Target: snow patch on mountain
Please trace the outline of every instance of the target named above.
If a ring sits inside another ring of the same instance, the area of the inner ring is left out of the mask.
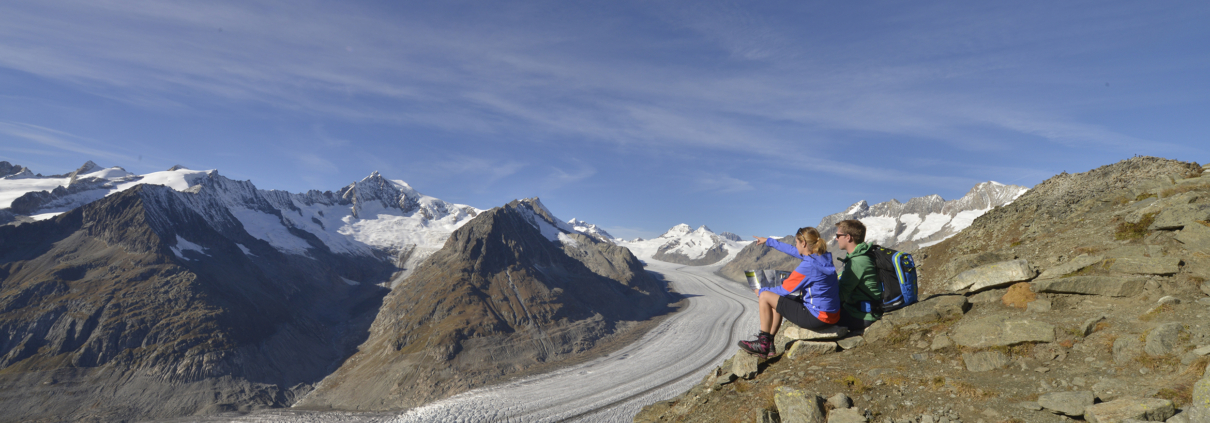
[[[995,207],[1008,204],[1026,192],[1029,188],[990,181],[975,185],[964,197],[947,202],[937,194],[914,198],[905,203],[892,200],[872,205],[863,200],[854,204],[841,213],[830,215],[822,219],[818,227],[822,235],[834,245],[835,224],[841,220],[852,219],[860,220],[866,227],[866,241],[897,249],[913,249],[935,244],[969,227],[974,220]]]
[[[592,236],[603,241],[614,243],[614,237],[597,225],[573,218],[567,222],[574,230],[587,235]]]
[[[182,253],[184,251],[193,251],[209,256],[206,252],[206,248],[182,238],[180,235],[176,235],[176,245],[169,248],[174,252],[174,254],[182,259],[191,260],[185,257]]]

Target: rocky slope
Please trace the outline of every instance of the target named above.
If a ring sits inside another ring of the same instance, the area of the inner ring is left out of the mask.
[[[871,206],[863,200],[850,206],[846,211],[825,216],[816,227],[823,238],[829,240],[829,248],[835,257],[839,257],[840,252],[836,247],[834,236],[836,232],[835,224],[843,220],[857,219],[867,226],[866,241],[899,250],[913,251],[920,247],[934,244],[952,236],[970,225],[974,219],[994,208],[1010,203],[1027,191],[1025,187],[988,182],[978,184],[961,198],[948,201],[937,195],[913,198],[904,204],[894,199]],[[783,254],[768,254],[771,250],[759,245],[752,244],[747,246],[732,260],[719,270],[720,275],[739,282],[744,280],[743,271],[753,269],[793,270],[799,261]]]
[[[373,285],[349,285],[341,277],[385,278],[391,267],[383,263],[343,259],[315,248],[307,258],[289,255],[248,234],[217,198],[214,185],[201,185],[193,192],[181,192],[162,186],[143,185],[102,199],[44,221],[0,227],[0,403],[5,420],[101,420],[148,419],[212,412],[287,405],[331,370],[360,341],[385,290]]]
[[[663,285],[644,271],[636,258],[626,249],[583,234],[558,229],[559,222],[535,199],[519,201],[483,213],[452,234],[442,249],[428,258],[408,279],[388,295],[367,339],[353,356],[296,407],[366,410],[393,410],[404,409],[518,375],[539,367],[571,358],[624,331],[633,322],[666,312],[669,299]]]
[[[705,377],[701,384],[676,398],[646,407],[635,421],[740,421],[951,422],[1126,421],[1210,422],[1210,255],[1210,174],[1195,164],[1147,157],[1138,157],[1079,174],[1062,174],[1049,179],[1008,205],[988,211],[955,237],[916,251],[925,301],[890,314],[863,334],[815,333],[786,325],[777,339],[783,353],[763,362],[741,353]]]

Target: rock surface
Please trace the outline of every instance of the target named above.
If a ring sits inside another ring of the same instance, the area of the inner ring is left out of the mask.
[[[774,399],[782,423],[825,423],[823,399],[817,395],[801,390],[782,387],[777,387]]]
[[[1033,278],[1035,273],[1026,260],[1012,260],[983,266],[960,273],[951,280],[949,288],[952,291],[960,291],[968,289],[973,292],[1010,285],[1016,282],[1025,281]]]
[[[1085,407],[1084,418],[1091,423],[1115,423],[1130,419],[1146,421],[1163,421],[1175,415],[1175,408],[1172,401],[1164,399],[1119,399]]]
[[[1092,391],[1069,391],[1067,392],[1053,392],[1039,396],[1038,400],[1038,404],[1045,409],[1054,413],[1074,417],[1080,417],[1084,415],[1085,408],[1094,404],[1095,397]]]
[[[805,360],[771,360],[747,385],[727,384],[708,394],[688,394],[673,401],[697,401],[683,413],[661,413],[662,421],[731,421],[735,415],[745,420],[770,404],[778,387],[814,392],[844,392],[852,398],[855,410],[870,410],[874,422],[1045,422],[1079,418],[1074,404],[1100,407],[1101,420],[1124,421],[1111,411],[1149,403],[1172,410],[1173,398],[1182,409],[1171,421],[1199,421],[1202,410],[1184,403],[1209,386],[1201,381],[1210,357],[1195,353],[1210,343],[1210,296],[1199,287],[1210,282],[1210,257],[1203,257],[1205,249],[1191,249],[1203,223],[1186,222],[1180,230],[1149,230],[1146,216],[1176,204],[1210,204],[1210,180],[1200,178],[1201,166],[1153,158],[1135,158],[1084,173],[1056,175],[1008,205],[991,210],[958,235],[915,253],[923,303],[890,313],[863,332],[864,345]],[[1024,259],[1041,274],[1025,286],[1044,288],[1020,297],[1020,308],[1004,304],[1008,289],[991,288],[981,292],[951,292],[949,281],[959,274],[985,265]],[[925,303],[966,294],[966,306],[945,318]],[[1166,413],[1153,407],[1151,415],[1134,413],[1133,417],[1162,421]],[[1060,408],[1077,417],[1054,416],[1051,411]],[[1173,338],[1171,322],[1185,326]],[[1056,405],[1059,395],[1080,395]],[[1156,263],[1165,268],[1136,273]],[[1101,403],[1088,405],[1088,391]],[[1145,352],[1149,338],[1156,356]]]

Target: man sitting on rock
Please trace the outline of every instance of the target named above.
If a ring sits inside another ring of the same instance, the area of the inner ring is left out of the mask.
[[[848,253],[840,260],[845,264],[839,279],[839,292],[841,304],[840,324],[847,327],[852,331],[859,333],[882,317],[882,289],[877,277],[877,271],[872,258],[867,253],[871,247],[865,240],[866,228],[862,222],[852,219],[838,222],[836,237],[838,247]]]
[[[757,288],[759,308],[760,332],[754,341],[739,341],[740,348],[752,355],[767,357],[776,354],[772,339],[780,327],[783,316],[802,328],[816,330],[836,324],[840,319],[838,289],[838,281],[831,253],[827,252],[826,243],[814,227],[799,228],[795,238],[796,246],[791,246],[770,238],[756,237],[756,243],[766,245],[802,261],[780,286]]]

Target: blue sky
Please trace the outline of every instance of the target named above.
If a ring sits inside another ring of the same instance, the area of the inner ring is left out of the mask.
[[[953,200],[984,180],[1032,186],[1059,172],[1082,172],[1139,154],[1210,163],[1210,2],[1035,1],[1009,2],[764,1],[758,2],[652,1],[566,2],[56,1],[0,2],[0,158],[45,174],[69,172],[87,160],[144,174],[179,164],[252,181],[263,189],[335,190],[376,170],[444,200],[486,208],[537,195],[558,217],[587,219],[622,237],[654,237],[678,222],[746,235],[787,234],[864,199],[871,203],[934,194]]]

